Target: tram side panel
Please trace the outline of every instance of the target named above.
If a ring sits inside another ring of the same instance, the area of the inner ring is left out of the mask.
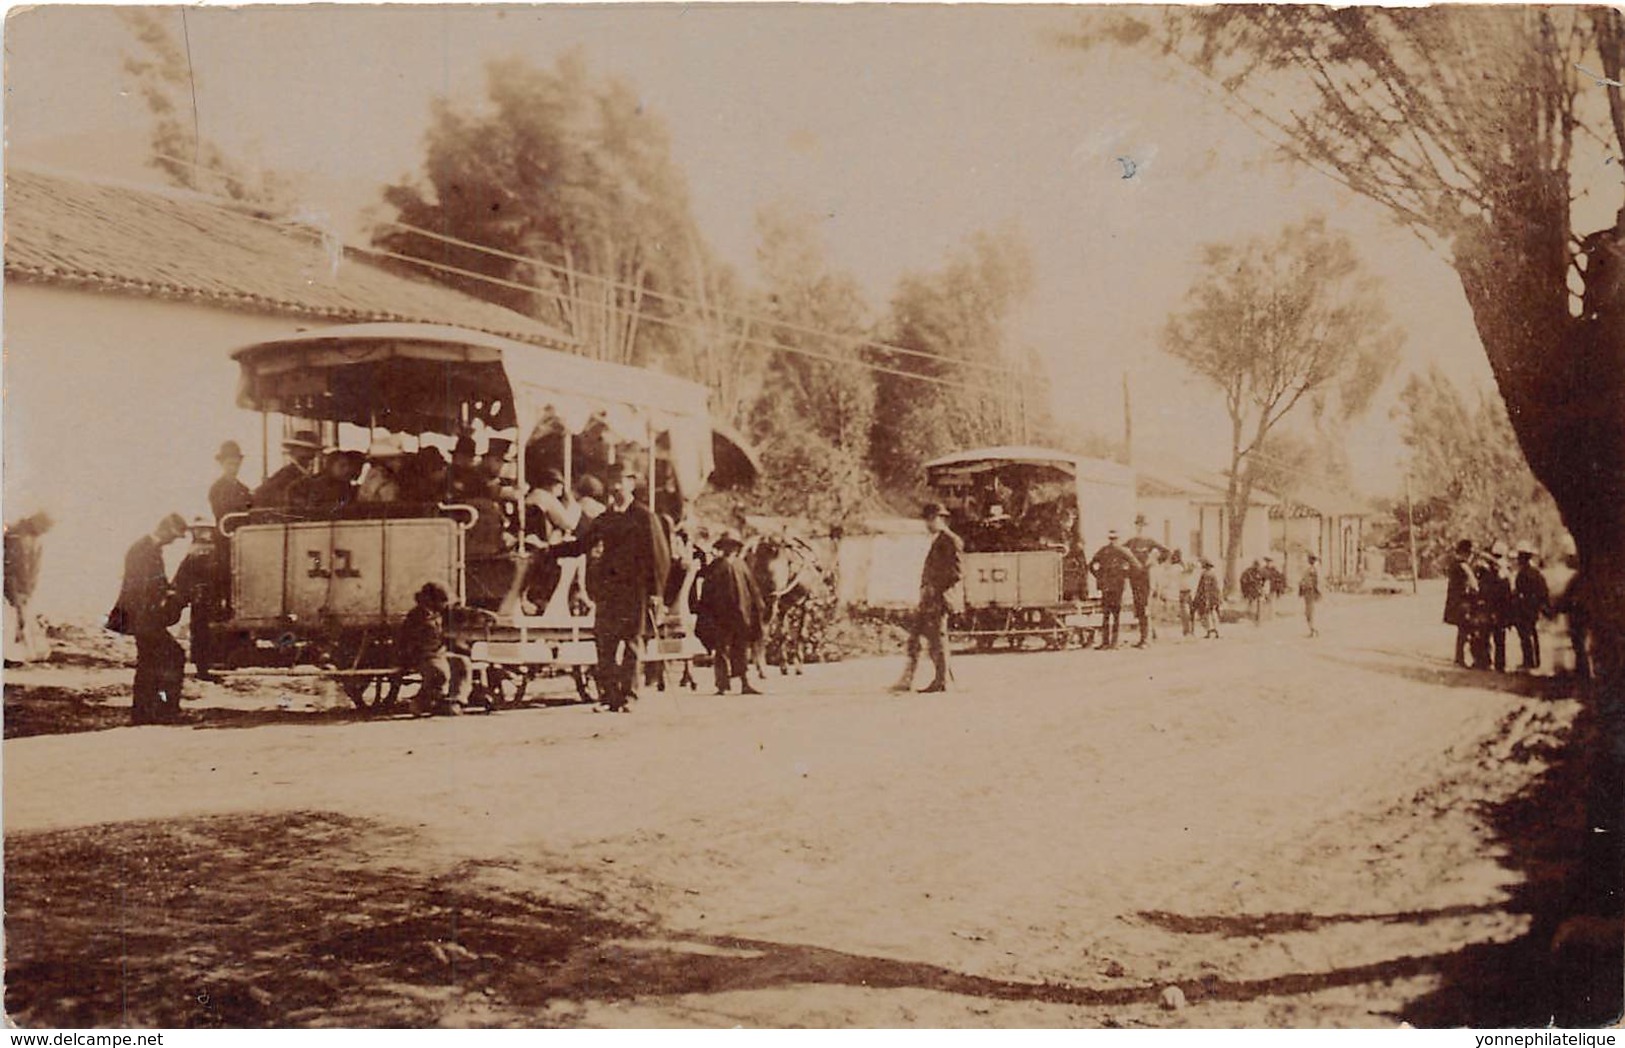
[[[456,601],[462,597],[462,534],[456,522],[442,518],[418,519],[330,521],[245,525],[232,534],[232,587],[233,627],[248,630],[285,628],[292,622],[344,627],[396,623],[412,609],[416,592],[427,582],[439,582]]]

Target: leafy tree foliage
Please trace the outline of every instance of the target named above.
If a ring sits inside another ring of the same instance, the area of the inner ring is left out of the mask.
[[[1255,238],[1240,244],[1213,244],[1202,248],[1203,275],[1189,291],[1183,311],[1171,317],[1163,338],[1167,350],[1221,390],[1230,422],[1230,464],[1226,496],[1228,528],[1225,563],[1226,587],[1233,587],[1247,508],[1257,482],[1256,457],[1281,421],[1302,404],[1346,417],[1362,412],[1395,363],[1402,338],[1390,325],[1375,282],[1363,273],[1348,238],[1328,231],[1322,219],[1312,219],[1269,239]]]
[[[1599,704],[1603,726],[1592,735],[1596,770],[1586,826],[1582,883],[1576,884],[1576,908],[1619,916],[1618,874],[1625,860],[1625,826],[1619,799],[1625,792],[1625,706],[1618,694],[1625,686],[1625,177],[1625,14],[1616,7],[1509,5],[1462,7],[1442,5],[1421,8],[1197,7],[1101,20],[1075,42],[1148,42],[1203,75],[1233,110],[1295,158],[1368,197],[1439,250],[1457,272],[1512,426],[1530,468],[1552,495],[1577,546],[1597,670],[1610,701]],[[1557,1020],[1585,1025],[1618,1018],[1617,980],[1609,1000],[1558,999],[1552,1008],[1579,1009]]]
[[[764,334],[783,347],[808,349],[819,356],[776,352],[767,361],[762,393],[754,407],[753,430],[770,480],[768,494],[775,511],[805,514],[830,523],[846,523],[872,500],[873,486],[868,467],[870,431],[874,423],[876,396],[874,374],[864,367],[862,346],[874,327],[871,312],[854,278],[831,268],[811,217],[785,206],[767,207],[758,216],[758,266],[767,286],[763,296]]]
[[[1108,16],[1088,23],[1072,42],[1091,46],[1107,40],[1156,48],[1203,77],[1231,110],[1292,157],[1375,201],[1447,258],[1458,274],[1515,433],[1532,470],[1551,492],[1595,582],[1592,621],[1599,630],[1599,666],[1606,677],[1625,673],[1625,354],[1625,89],[1625,16],[1618,8],[1506,5],[1463,7],[1441,5],[1421,8],[1244,6],[1166,9],[1146,14]]]
[[[919,484],[921,463],[952,449],[1011,442],[1022,430],[1020,375],[1034,361],[1010,345],[1006,328],[1016,308],[1030,292],[1033,278],[1030,254],[1024,243],[1011,234],[977,233],[939,272],[905,276],[892,299],[886,342],[901,349],[945,357],[941,360],[891,351],[875,354],[879,364],[905,375],[880,373],[872,459],[882,481],[908,491]]]
[[[234,160],[217,145],[198,135],[191,103],[196,84],[183,47],[176,39],[170,21],[177,9],[131,8],[120,10],[119,15],[131,32],[133,48],[124,52],[123,69],[152,115],[150,164],[163,173],[174,186],[227,197],[279,211],[289,210],[297,196],[298,181],[274,172],[258,172]]]
[[[1534,541],[1548,555],[1558,554],[1564,529],[1552,497],[1534,476],[1521,452],[1502,403],[1485,393],[1475,398],[1463,394],[1437,367],[1410,378],[1402,392],[1399,412],[1402,438],[1410,451],[1414,502],[1427,510],[1417,512],[1416,533],[1419,557],[1428,564],[1446,557],[1456,540],[1465,537],[1482,546],[1498,540],[1510,545],[1522,540]]]
[[[675,329],[643,320],[671,315],[675,307],[652,295],[697,291],[698,234],[692,219],[685,180],[671,159],[667,132],[625,82],[593,78],[580,54],[569,54],[550,69],[539,69],[519,59],[492,62],[487,71],[487,105],[463,109],[442,98],[434,103],[422,178],[387,187],[384,198],[397,212],[397,223],[384,226],[374,240],[383,248],[440,264],[438,279],[478,297],[493,301],[556,325],[579,340],[588,356],[640,365],[681,353]],[[424,229],[508,253],[509,258],[427,237],[402,226]],[[457,269],[494,278],[504,283],[457,275]]]

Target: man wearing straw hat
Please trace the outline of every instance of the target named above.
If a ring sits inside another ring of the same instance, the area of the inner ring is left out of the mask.
[[[291,490],[297,482],[313,476],[322,447],[316,432],[308,430],[301,430],[284,439],[281,446],[289,461],[252,492],[252,506],[259,508],[273,508],[289,505]]]

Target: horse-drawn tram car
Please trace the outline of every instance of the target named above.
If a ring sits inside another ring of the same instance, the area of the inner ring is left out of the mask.
[[[948,510],[950,526],[964,541],[964,607],[950,616],[950,640],[990,651],[1001,642],[1019,650],[1035,637],[1048,649],[1090,644],[1098,621],[1100,598],[1091,595],[1087,551],[1105,542],[1109,529],[1126,527],[1134,512],[1135,484],[1133,470],[1121,465],[1043,448],[1001,446],[962,451],[925,463],[927,485]]]
[[[663,374],[594,360],[467,330],[420,324],[366,324],[319,329],[248,346],[232,353],[240,368],[239,405],[262,413],[267,436],[272,415],[281,416],[286,446],[322,444],[338,485],[363,497],[256,505],[219,520],[223,607],[201,624],[221,672],[295,671],[330,676],[362,710],[390,709],[414,683],[396,650],[398,628],[426,583],[437,583],[450,596],[446,638],[469,656],[478,704],[517,702],[537,675],[571,673],[583,699],[590,698],[596,657],[590,603],[584,599],[584,556],[550,557],[545,539],[572,525],[559,516],[582,511],[567,495],[577,478],[611,469],[636,470],[652,507],[673,521],[713,473],[713,438],[704,386]],[[685,577],[673,580],[663,619],[643,654],[648,663],[686,662],[700,652],[686,598],[695,578],[691,561]],[[436,448],[452,447],[449,464]]]

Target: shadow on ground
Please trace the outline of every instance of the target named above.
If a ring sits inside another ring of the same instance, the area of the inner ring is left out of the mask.
[[[7,683],[4,689],[4,735],[5,739],[99,731],[130,725],[129,683],[110,685]],[[273,725],[323,726],[348,724],[360,721],[410,717],[409,706],[403,703],[387,713],[366,713],[350,705],[317,708],[304,704],[310,693],[299,692],[293,705],[281,706],[268,699],[268,704],[252,707],[200,706],[184,700],[181,725],[204,730],[252,728]],[[572,692],[568,694],[533,696],[518,704],[508,704],[495,712],[580,705],[582,701]],[[257,686],[251,682],[231,682],[224,687],[239,694],[252,694]]]
[[[937,966],[795,944],[722,936],[671,936],[654,926],[495,887],[475,863],[435,875],[384,865],[368,856],[411,853],[410,835],[338,816],[298,813],[274,816],[224,816],[180,822],[111,825],[6,838],[6,1011],[23,1027],[155,1026],[159,1027],[392,1026],[480,1023],[544,1025],[562,1018],[549,1004],[719,993],[816,984],[882,989],[913,988],[991,1000],[1121,1008],[1157,1005],[1159,985],[1092,986],[993,979]],[[1441,972],[1456,961],[1452,956],[1405,956],[1375,964],[1246,981],[1207,978],[1187,987],[1192,1000],[1245,1001]]]
[[[1419,1027],[1597,1027],[1617,1024],[1625,1007],[1625,937],[1619,915],[1625,868],[1619,849],[1620,812],[1625,803],[1618,763],[1606,759],[1620,748],[1603,745],[1602,697],[1577,679],[1474,671],[1443,665],[1436,669],[1380,658],[1355,658],[1326,654],[1325,662],[1422,683],[1515,695],[1527,700],[1505,718],[1497,733],[1471,761],[1538,763],[1544,766],[1523,791],[1499,803],[1483,804],[1450,797],[1448,788],[1415,797],[1415,804],[1465,808],[1489,827],[1502,864],[1519,876],[1509,901],[1486,907],[1455,907],[1417,913],[1351,915],[1301,913],[1217,916],[1149,912],[1138,915],[1141,920],[1180,934],[1255,937],[1317,929],[1346,922],[1422,923],[1499,909],[1529,916],[1529,931],[1510,942],[1479,944],[1428,959],[1429,969],[1440,977],[1438,989],[1410,1003],[1399,1017]],[[1582,709],[1567,732],[1558,730],[1547,704],[1578,699]],[[1464,761],[1462,777],[1472,776],[1473,768]]]

